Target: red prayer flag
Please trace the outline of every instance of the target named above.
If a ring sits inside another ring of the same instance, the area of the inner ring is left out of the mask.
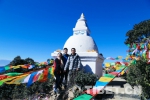
[[[43,72],[43,79],[40,80],[40,82],[45,82],[48,78],[48,69],[49,71],[48,67],[46,67]]]
[[[0,75],[0,80],[2,80],[8,77],[7,75]]]
[[[112,73],[108,73],[116,76],[120,73],[117,72],[110,72]]]

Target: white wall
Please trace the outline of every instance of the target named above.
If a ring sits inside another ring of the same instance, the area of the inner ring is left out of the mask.
[[[97,75],[99,76],[97,77],[101,77],[103,72],[102,67],[102,63],[100,59],[98,59],[92,62],[86,62],[82,61],[83,69],[84,67],[85,72],[92,72]]]
[[[103,60],[102,62],[100,58],[97,58],[96,63],[96,73],[100,78],[103,74],[103,71],[102,66]]]

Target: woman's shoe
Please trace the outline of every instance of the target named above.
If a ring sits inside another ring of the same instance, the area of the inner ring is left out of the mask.
[[[64,85],[64,89],[67,89],[67,85]]]
[[[57,95],[58,91],[56,90],[54,90],[54,95]]]

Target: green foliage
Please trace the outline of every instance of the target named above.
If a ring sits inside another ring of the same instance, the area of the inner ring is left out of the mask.
[[[85,86],[94,86],[97,80],[98,80],[98,76],[96,74],[88,73],[84,73],[84,71],[82,70],[80,71],[79,71],[77,75],[74,80],[75,80],[76,85],[80,87],[78,87],[76,88],[73,93],[74,94],[74,98],[78,97],[80,95],[84,93],[82,92],[86,90]]]
[[[19,56],[15,57],[10,63],[10,65],[14,66],[24,64],[26,63],[24,59],[20,59],[22,58]]]
[[[75,81],[77,85],[81,87],[83,90],[85,85],[89,85],[94,86],[97,80],[98,80],[98,76],[96,74],[88,73],[84,73],[83,71],[79,71],[76,77],[75,76]]]
[[[26,86],[25,84],[21,84],[19,85],[14,85],[16,86],[12,89],[12,93],[10,94],[14,100],[15,99],[24,99],[28,97],[30,92]],[[11,94],[12,94],[13,95],[11,95]]]
[[[18,65],[29,64],[35,64],[34,60],[33,59],[28,57],[29,58],[23,59],[22,60],[20,56],[16,56],[10,63],[10,65],[14,66]]]
[[[131,84],[132,86],[137,85],[141,85],[142,87],[143,94],[146,98],[150,98],[150,64],[147,63],[147,59],[146,61],[143,57],[142,59],[137,61],[136,64],[133,64],[129,66],[127,76],[127,82]]]
[[[29,64],[34,65],[35,63],[33,59],[28,57],[29,58],[27,58],[24,60],[26,64]]]
[[[150,37],[150,20],[147,20],[143,21],[138,24],[134,25],[133,29],[128,31],[126,34],[127,38],[125,41],[125,44],[129,44],[137,42],[140,43],[144,41],[145,41],[145,39]]]
[[[6,100],[10,99],[14,99],[14,100],[18,99],[22,99],[21,100],[26,98],[39,92],[40,93],[48,94],[53,88],[53,79],[51,79],[53,78],[49,79],[45,82],[38,82],[38,81],[34,83],[29,87],[26,86],[26,84],[14,85],[12,84],[8,85],[10,84],[5,84],[2,86],[0,88],[1,93],[0,94],[0,98],[5,98]]]
[[[15,66],[20,65],[28,64],[35,65],[35,67],[31,69],[22,68],[22,67],[15,69],[11,69],[7,70],[1,74],[12,72],[16,72],[23,73],[36,70],[43,68],[46,68],[46,66],[47,65],[43,64],[39,66],[39,63],[37,62],[33,62],[35,61],[31,58],[22,59],[20,58],[22,57],[18,56],[16,57],[11,61],[9,65]],[[54,64],[52,63],[50,63],[49,66],[52,66]],[[50,62],[54,59],[49,59],[50,61]]]
[[[45,82],[38,82],[38,81],[33,83],[30,87],[27,87],[26,84],[15,85],[13,84],[4,84],[1,86],[0,87],[0,98],[2,98],[6,100],[18,100],[16,99],[20,100],[24,99],[28,100],[28,97],[34,95],[38,93],[48,94],[53,88],[54,79],[52,77]],[[35,66],[34,68],[29,70],[21,67],[16,69],[11,69],[4,72],[3,74],[6,73],[13,72],[17,72],[22,73],[30,71],[38,70],[42,68],[45,68],[46,66],[47,65],[43,65],[39,66],[38,63],[34,62],[34,60],[30,58],[23,59],[22,60],[20,56],[18,56],[14,58],[12,62],[10,62],[10,65],[14,66],[18,65],[29,64],[34,64]]]
[[[0,98],[3,98],[8,99],[12,98],[12,94],[11,96],[12,92],[13,88],[14,90],[15,85],[3,84],[0,88]]]

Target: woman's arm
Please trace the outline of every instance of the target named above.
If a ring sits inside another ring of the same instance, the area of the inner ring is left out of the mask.
[[[60,63],[58,59],[56,57],[55,62],[56,66],[55,71],[58,72],[60,68],[58,67],[60,67]]]

